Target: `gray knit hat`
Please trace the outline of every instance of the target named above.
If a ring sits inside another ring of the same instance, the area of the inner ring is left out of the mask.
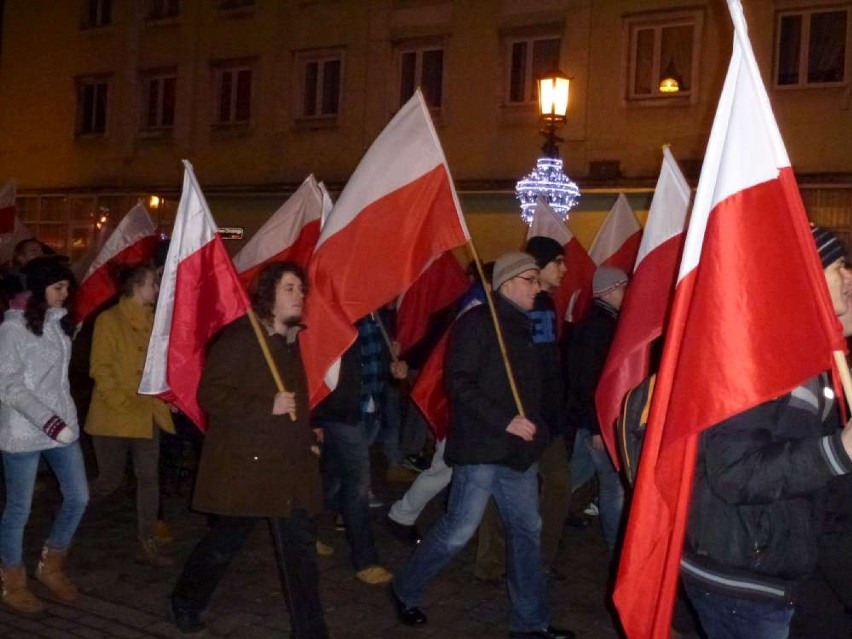
[[[628,281],[628,277],[624,271],[610,266],[602,265],[597,268],[593,278],[593,296],[598,297],[619,286],[626,285]]]
[[[529,254],[517,251],[511,251],[503,255],[495,262],[492,280],[492,286],[493,290],[499,289],[502,284],[526,271],[533,269],[540,270],[534,258]]]

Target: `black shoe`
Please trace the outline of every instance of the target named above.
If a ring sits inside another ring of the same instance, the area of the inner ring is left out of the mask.
[[[427,616],[417,607],[406,607],[396,594],[392,585],[388,589],[395,608],[399,621],[405,625],[412,626],[425,625],[427,622]]]
[[[405,525],[395,521],[389,515],[385,517],[386,525],[390,533],[396,538],[401,541],[414,544],[420,543],[421,537],[417,528],[415,525]]]
[[[545,629],[534,631],[510,631],[509,635],[510,639],[575,639],[576,634],[572,631],[549,626]]]
[[[200,619],[199,612],[193,610],[177,607],[173,601],[171,605],[172,620],[181,634],[197,634],[206,630],[206,624]]]

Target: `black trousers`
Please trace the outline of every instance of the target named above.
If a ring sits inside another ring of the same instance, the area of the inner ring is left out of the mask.
[[[313,520],[305,510],[295,510],[290,517],[267,519],[273,539],[284,598],[289,612],[293,638],[298,639],[325,639],[329,636],[319,595],[319,575],[316,556],[316,528]],[[172,604],[177,609],[199,613],[206,608],[217,586],[232,560],[240,550],[260,519],[249,517],[217,516],[206,534],[195,547],[185,565],[172,593]]]

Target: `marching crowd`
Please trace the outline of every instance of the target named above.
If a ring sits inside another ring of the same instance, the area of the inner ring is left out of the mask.
[[[571,639],[576,633],[553,626],[546,596],[549,582],[569,580],[557,562],[565,525],[584,525],[583,508],[596,509],[613,570],[618,563],[631,489],[604,444],[594,398],[630,278],[617,268],[599,266],[592,282],[593,303],[586,318],[574,326],[563,325],[552,296],[566,272],[562,245],[548,237],[531,237],[522,251],[508,252],[472,277],[469,292],[431,329],[422,353],[402,360],[395,341],[393,310],[379,309],[357,321],[357,339],[341,357],[336,388],[311,410],[298,338],[310,282],[297,264],[273,261],[257,275],[249,296],[264,339],[259,340],[247,315],[225,327],[209,345],[197,398],[210,420],[199,455],[191,508],[210,515],[208,529],[186,560],[171,593],[171,619],[182,634],[201,633],[212,593],[253,529],[264,519],[272,536],[293,638],[329,638],[320,592],[317,554],[329,551],[317,538],[316,516],[332,512],[347,538],[355,578],[366,584],[388,587],[398,620],[413,627],[428,623],[423,594],[465,545],[477,535],[476,574],[481,580],[507,584],[510,638]],[[57,600],[73,604],[79,591],[63,565],[88,504],[114,492],[123,480],[129,454],[135,476],[138,537],[135,560],[154,566],[174,565],[162,542],[168,533],[160,514],[161,443],[187,427],[184,415],[158,398],[138,393],[157,301],[159,272],[156,263],[127,266],[117,273],[118,299],[94,321],[87,369],[94,385],[84,421],[79,421],[68,369],[77,332],[69,312],[76,282],[63,256],[45,255],[41,243],[27,239],[16,247],[14,263],[3,278],[4,317],[0,329],[0,437],[5,493],[0,533],[2,605],[23,614],[38,614],[45,606],[28,587],[22,541],[42,459],[56,476],[63,498],[33,575]],[[852,435],[827,373],[802,382],[790,393],[734,416],[701,434],[673,636],[740,637],[849,637]],[[405,495],[391,506],[385,521],[394,535],[412,543],[411,555],[392,571],[381,562],[371,530],[370,448],[381,445],[391,472],[412,482]],[[445,331],[450,332],[442,371],[450,418],[446,431],[431,432],[405,390]],[[830,231],[812,228],[834,310],[847,334],[852,333],[852,280],[841,244]],[[810,614],[808,595],[817,579],[837,601],[832,619]],[[426,531],[416,525],[426,504],[450,487],[443,515]],[[90,436],[98,471],[87,473],[80,443],[81,430]],[[279,370],[285,391],[279,390],[264,359],[264,347]],[[584,494],[589,482],[598,486],[594,502]]]

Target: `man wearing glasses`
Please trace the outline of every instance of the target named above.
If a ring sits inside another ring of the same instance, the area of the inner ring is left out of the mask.
[[[512,393],[488,305],[481,305],[463,314],[455,324],[447,352],[445,383],[450,403],[451,424],[446,447],[446,461],[454,466],[454,475],[446,514],[435,524],[405,564],[395,574],[392,590],[400,620],[409,625],[426,624],[426,615],[418,608],[428,582],[469,542],[481,520],[488,501],[493,495],[507,532],[508,579],[511,607],[509,636],[515,638],[560,639],[574,638],[574,633],[551,626],[547,606],[545,575],[541,567],[540,546],[541,521],[538,508],[538,460],[549,435],[540,414],[543,396],[543,369],[533,342],[528,315],[540,290],[539,267],[531,255],[511,251],[497,260],[493,274],[494,305],[523,411],[519,410]]]

